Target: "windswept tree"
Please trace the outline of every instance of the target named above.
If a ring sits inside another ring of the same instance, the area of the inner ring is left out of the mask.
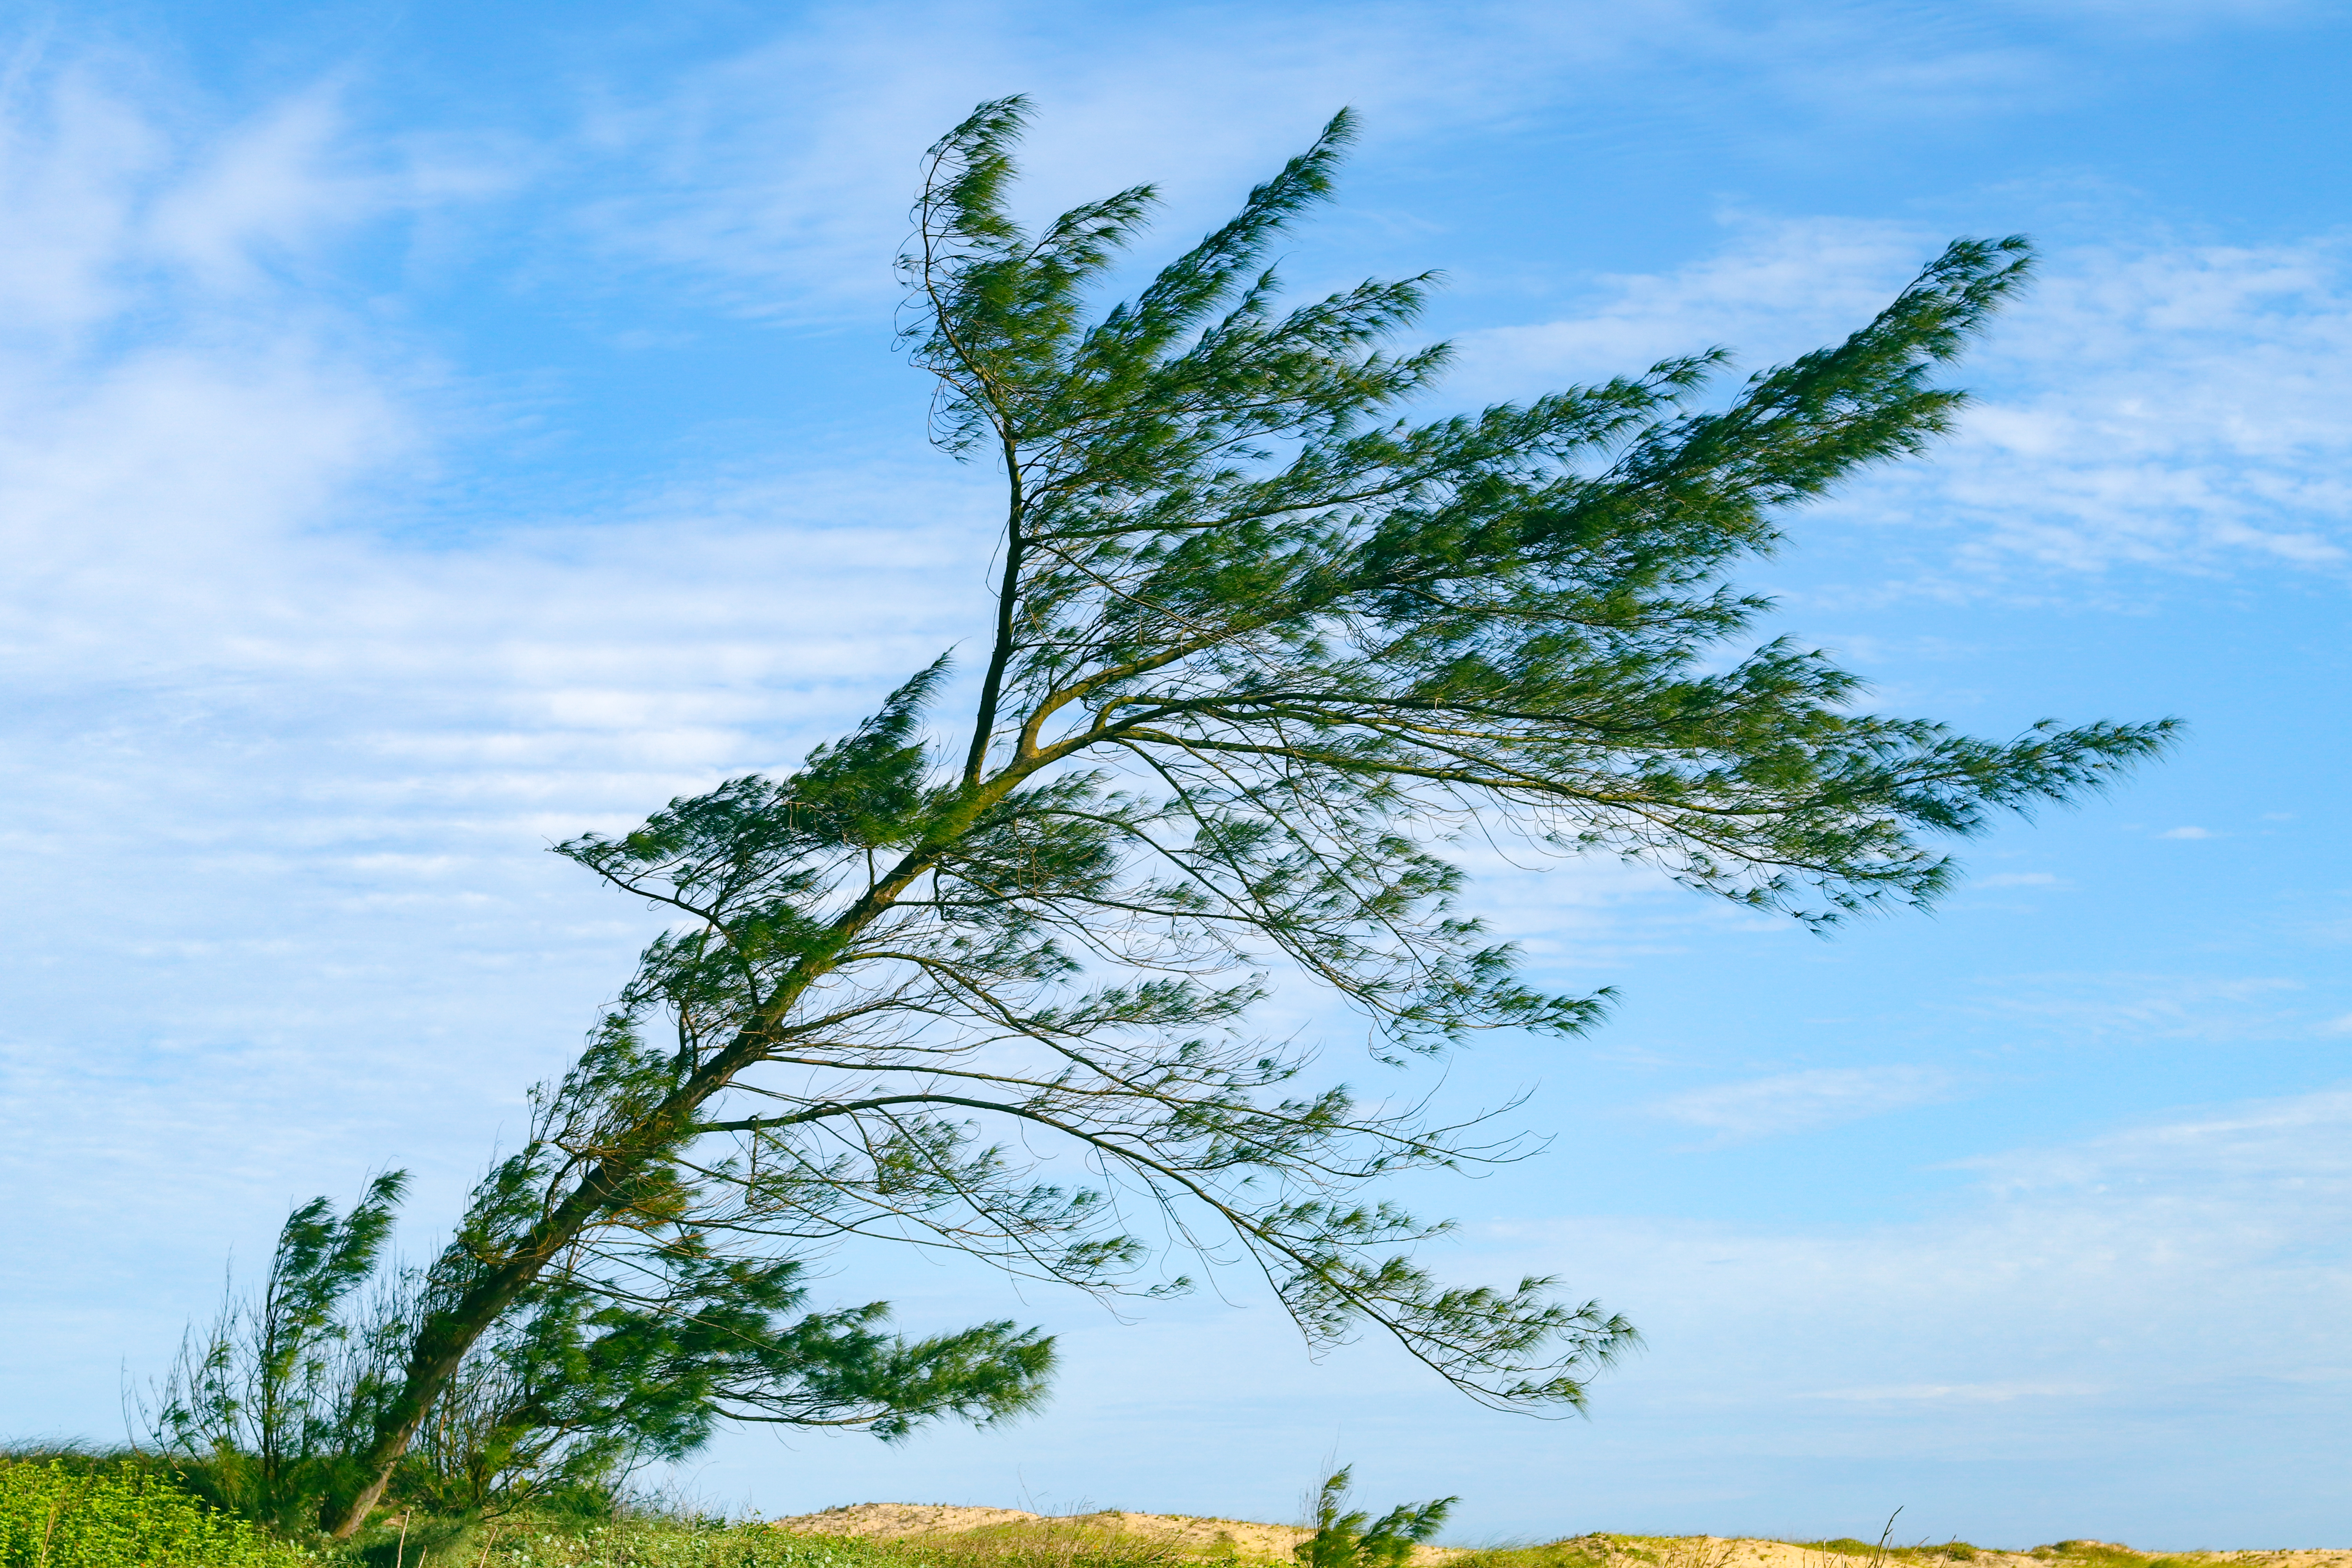
[[[1471,1397],[1510,1409],[1572,1406],[1632,1330],[1540,1278],[1478,1289],[1440,1283],[1413,1255],[1439,1229],[1380,1197],[1381,1178],[1491,1153],[1492,1133],[1304,1078],[1305,1054],[1252,1035],[1250,1010],[1283,976],[1326,985],[1369,1021],[1377,1058],[1407,1068],[1486,1028],[1571,1035],[1594,1024],[1604,998],[1546,993],[1468,912],[1450,840],[1471,826],[1565,857],[1620,855],[1659,867],[1691,888],[1820,926],[1872,908],[1930,901],[1954,875],[1933,838],[1976,832],[1994,813],[2079,795],[2164,745],[2166,724],[2042,725],[2001,742],[1859,709],[1860,681],[1819,653],[1753,633],[1768,605],[1727,580],[1794,508],[1870,464],[1920,453],[1963,403],[1931,379],[2026,273],[2023,242],[1959,240],[1848,339],[1706,398],[1723,359],[1701,353],[1625,379],[1418,424],[1396,414],[1445,368],[1444,345],[1391,352],[1431,280],[1377,281],[1286,310],[1264,257],[1283,229],[1328,194],[1347,115],[1129,300],[1097,310],[1094,297],[1155,204],[1139,186],[1024,230],[1006,202],[1024,101],[987,103],[932,149],[906,257],[905,345],[935,384],[933,439],[1002,478],[1005,509],[964,710],[943,657],[789,778],[735,777],[617,837],[582,837],[558,852],[673,915],[570,1073],[542,1091],[529,1143],[492,1171],[430,1279],[404,1360],[374,1407],[339,1528],[355,1530],[467,1358],[518,1320],[558,1310],[567,1355],[621,1333],[660,1343],[667,1387],[691,1419],[869,1424],[889,1435],[937,1415],[988,1420],[1037,1398],[1051,1347],[1008,1322],[913,1342],[883,1332],[877,1307],[793,1318],[797,1260],[847,1237],[900,1240],[1094,1292],[1181,1290],[1202,1259],[1255,1267],[1313,1342],[1378,1329]]]

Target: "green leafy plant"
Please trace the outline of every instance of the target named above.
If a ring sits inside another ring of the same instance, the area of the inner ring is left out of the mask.
[[[1351,1468],[1343,1468],[1323,1481],[1315,1502],[1315,1532],[1297,1546],[1294,1552],[1303,1568],[1405,1568],[1416,1546],[1433,1539],[1459,1499],[1452,1496],[1420,1504],[1401,1504],[1375,1521],[1366,1510],[1343,1510],[1344,1499],[1351,1479]]]

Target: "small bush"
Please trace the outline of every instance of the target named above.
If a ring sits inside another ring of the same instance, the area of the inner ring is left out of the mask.
[[[1980,1550],[1969,1542],[1955,1540],[1939,1544],[1923,1543],[1897,1546],[1885,1541],[1874,1543],[1850,1537],[1795,1542],[1805,1549],[1827,1554],[1909,1563],[1922,1563],[1940,1561],[1966,1563],[1975,1561]]]
[[[1323,1482],[1316,1503],[1316,1532],[1294,1549],[1301,1568],[1404,1568],[1416,1545],[1426,1542],[1441,1529],[1457,1498],[1450,1497],[1418,1505],[1402,1503],[1375,1521],[1366,1510],[1342,1511],[1342,1500],[1351,1479],[1351,1469],[1344,1467]]]
[[[2073,1539],[2034,1548],[2031,1554],[2038,1558],[2057,1559],[2082,1568],[2143,1568],[2149,1561],[2149,1555],[2120,1544],[2085,1539]]]
[[[1455,1568],[1605,1568],[1612,1556],[1612,1540],[1606,1536],[1588,1535],[1528,1546],[1494,1547],[1475,1551],[1456,1563]]]
[[[120,1460],[101,1469],[55,1458],[45,1462],[0,1462],[0,1568],[291,1568],[312,1562],[307,1553],[273,1540],[247,1522],[215,1510],[133,1460]]]

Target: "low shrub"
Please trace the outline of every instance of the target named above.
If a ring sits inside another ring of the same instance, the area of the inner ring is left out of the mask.
[[[249,1523],[213,1510],[136,1460],[118,1460],[100,1468],[59,1458],[36,1462],[0,1462],[0,1568],[292,1568],[313,1562],[308,1553],[274,1540]]]
[[[867,1554],[762,1527],[704,1525],[656,1521],[621,1521],[586,1527],[518,1520],[477,1526],[426,1550],[413,1537],[406,1556],[407,1568],[439,1568],[443,1563],[497,1568],[879,1568]],[[379,1548],[368,1555],[389,1564],[394,1557]]]
[[[1980,1550],[1970,1543],[1955,1540],[1939,1544],[1921,1543],[1897,1546],[1885,1540],[1875,1543],[1850,1537],[1792,1543],[1825,1554],[1864,1558],[1884,1563],[1928,1563],[1940,1560],[1966,1563],[1974,1561]]]
[[[1456,1563],[1455,1568],[1605,1568],[1613,1552],[1612,1539],[1600,1535],[1588,1535],[1533,1545],[1493,1547],[1475,1550]],[[1654,1553],[1649,1553],[1649,1560],[1654,1561]]]
[[[1145,1561],[1129,1549],[1095,1552],[1087,1542],[1058,1544],[1029,1539],[969,1541],[960,1539],[911,1542],[806,1535],[754,1521],[733,1523],[667,1519],[621,1519],[585,1526],[576,1521],[511,1517],[455,1529],[446,1522],[412,1530],[398,1560],[407,1568],[1151,1568],[1167,1561],[1164,1556]],[[394,1564],[396,1549],[376,1533],[360,1555],[372,1568]]]

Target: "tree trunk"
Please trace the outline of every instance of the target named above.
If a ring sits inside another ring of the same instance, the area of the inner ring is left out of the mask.
[[[419,1329],[398,1395],[382,1417],[359,1465],[367,1480],[331,1532],[335,1541],[354,1536],[381,1499],[415,1432],[472,1346],[495,1325],[520,1292],[592,1225],[614,1209],[632,1179],[692,1136],[695,1110],[762,1058],[776,1028],[810,985],[834,966],[829,960],[813,963],[790,978],[720,1054],[646,1117],[625,1148],[602,1159],[498,1266]],[[833,951],[865,929],[935,861],[939,848],[961,836],[986,805],[1000,798],[1039,764],[1034,761],[1007,769],[986,787],[970,792],[962,804],[835,922]]]

